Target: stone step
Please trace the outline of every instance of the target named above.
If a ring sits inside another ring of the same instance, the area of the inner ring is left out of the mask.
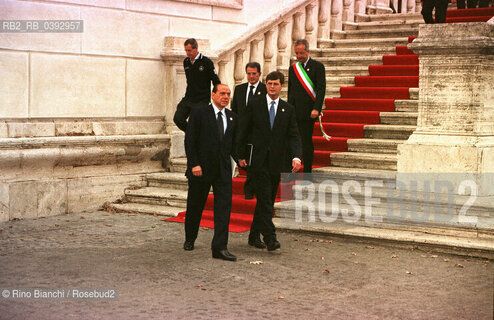
[[[418,13],[412,13],[390,14],[383,14],[367,15],[366,21],[370,22],[383,21],[424,21],[420,12],[416,12]],[[360,17],[358,17],[356,22],[360,22]]]
[[[373,153],[382,153],[397,154],[397,148],[399,144],[403,143],[403,140],[383,139],[348,139],[347,142],[348,147],[348,151],[352,152]]]
[[[364,134],[366,138],[373,139],[394,139],[407,140],[416,128],[416,126],[406,125],[388,125],[381,124],[377,125],[368,125],[364,126]]]
[[[397,38],[386,38],[364,39],[354,39],[332,40],[318,40],[319,47],[323,49],[330,48],[366,48],[373,47],[371,48],[382,47],[394,48],[398,45],[408,45],[408,37],[399,37]]]
[[[395,100],[395,110],[398,112],[414,112],[414,113],[418,112],[418,100]]]
[[[368,66],[362,66],[350,65],[348,66],[327,66],[326,69],[326,75],[329,76],[336,76],[340,77],[345,76],[353,76],[351,77],[360,76],[367,76],[369,75]]]
[[[170,188],[180,190],[188,190],[188,183],[184,173],[176,172],[163,172],[161,173],[156,173],[148,174],[146,177],[147,182],[147,186],[152,187]]]
[[[327,87],[332,87],[339,86],[337,87],[346,86],[353,86],[355,82],[354,79],[356,78],[353,76],[329,76],[331,77],[326,77],[326,83]]]
[[[370,65],[382,65],[382,56],[376,56],[356,56],[334,57],[319,57],[317,60],[324,64],[325,67],[338,66],[360,66],[367,67]]]
[[[380,115],[381,124],[400,125],[412,125],[416,126],[417,124],[418,113],[414,112],[381,112]]]
[[[187,210],[185,207],[174,207],[159,205],[148,204],[138,203],[121,203],[119,204],[111,204],[110,206],[118,212],[134,213],[155,215],[159,216],[172,217],[176,216],[180,212]]]
[[[360,239],[392,241],[409,246],[418,247],[428,251],[432,247],[434,250],[458,255],[481,257],[489,259],[494,259],[494,247],[492,239],[492,234],[480,231],[476,232],[472,230],[469,236],[458,237],[458,229],[452,229],[433,227],[425,227],[411,226],[408,224],[396,224],[362,225],[351,225],[344,223],[327,223],[315,222],[310,224],[297,222],[293,219],[277,218],[272,218],[276,228],[287,230],[320,233],[346,237],[354,237]],[[275,204],[275,216],[277,213],[277,204]],[[443,232],[447,234],[441,234]]]
[[[423,19],[417,20],[392,20],[386,21],[364,22],[355,23],[351,22],[343,22],[343,31],[354,30],[397,30],[408,29],[412,28],[418,30],[419,25],[424,23]]]
[[[315,57],[335,57],[358,56],[378,56],[382,57],[384,55],[392,55],[396,53],[396,49],[393,47],[369,47],[367,48],[333,48],[317,49]],[[311,49],[311,53],[313,52]]]
[[[394,38],[414,36],[418,36],[418,28],[407,27],[409,28],[389,29],[379,29],[375,30],[371,29],[358,30],[338,31],[332,32],[332,39],[338,40],[339,39],[363,39],[368,40],[373,39]]]
[[[316,178],[316,182],[320,182],[329,178],[333,179],[348,180],[364,181],[369,179],[396,180],[396,171],[392,170],[371,169],[359,168],[355,168],[335,167],[329,166],[327,167],[314,168],[313,171],[314,177]]]
[[[125,190],[125,199],[127,202],[148,204],[157,205],[169,206],[174,207],[186,207],[187,191],[183,190],[178,190],[170,188],[150,187],[146,187],[139,189],[129,189]]]
[[[340,152],[338,153],[332,153],[330,157],[331,159],[331,166],[343,167],[356,168],[375,169],[388,170],[396,170],[397,166],[397,154],[382,154],[374,153],[352,152]]]
[[[410,99],[413,100],[418,100],[419,98],[419,88],[410,88],[409,91],[410,95]]]
[[[187,159],[185,158],[173,158],[171,159],[170,160],[170,168],[171,172],[180,173],[186,174],[185,173],[185,172],[187,168]]]

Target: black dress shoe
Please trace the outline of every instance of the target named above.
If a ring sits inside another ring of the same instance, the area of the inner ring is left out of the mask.
[[[248,244],[251,246],[253,246],[257,248],[262,249],[266,248],[266,246],[259,238],[255,239],[250,239],[249,237]]]
[[[183,246],[184,250],[189,251],[193,250],[194,248],[194,242],[192,241],[186,241],[188,240],[185,241]]]
[[[235,261],[237,260],[236,256],[235,256],[228,251],[227,249],[222,249],[224,250],[213,250],[212,252],[212,256],[213,258],[225,260],[230,261]]]
[[[246,200],[250,200],[254,198],[254,194],[250,193],[246,193],[245,196],[245,198]]]
[[[271,241],[266,243],[267,247],[268,252],[269,251],[273,251],[280,248],[280,242],[276,240]]]

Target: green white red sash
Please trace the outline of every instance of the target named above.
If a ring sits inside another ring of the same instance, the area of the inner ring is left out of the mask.
[[[316,94],[314,90],[314,86],[311,79],[310,79],[305,70],[302,66],[302,62],[298,62],[293,65],[295,74],[306,91],[312,99],[314,102],[316,98]],[[327,135],[324,130],[323,128],[322,121],[322,115],[323,115],[322,111],[321,111],[318,118],[319,119],[319,123],[320,129],[324,138],[328,141],[331,139],[331,136]]]
[[[314,86],[311,80],[302,66],[301,62],[298,62],[293,65],[295,73],[300,82],[311,98],[315,101],[316,97],[315,91],[314,90]]]

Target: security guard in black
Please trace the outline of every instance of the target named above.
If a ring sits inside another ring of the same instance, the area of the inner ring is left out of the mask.
[[[211,96],[211,83],[214,85],[221,83],[219,78],[215,72],[213,63],[209,58],[198,52],[198,45],[196,40],[192,38],[186,40],[184,44],[184,48],[187,55],[183,63],[187,81],[187,86],[185,95],[179,103],[173,119],[178,128],[185,132],[187,125],[187,119],[189,116],[192,108],[209,104]]]

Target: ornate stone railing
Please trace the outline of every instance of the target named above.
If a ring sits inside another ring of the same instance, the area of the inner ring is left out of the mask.
[[[251,28],[238,38],[227,43],[217,50],[209,50],[209,40],[198,39],[200,51],[204,53],[215,62],[220,80],[232,88],[245,80],[245,64],[250,61],[256,61],[261,64],[263,76],[274,70],[287,72],[293,52],[292,45],[296,39],[305,38],[309,41],[311,49],[316,48],[319,39],[331,39],[333,33],[341,32],[345,23],[355,22],[357,16],[372,14],[392,13],[389,0],[300,0],[286,8],[276,15]],[[184,57],[183,44],[186,38],[172,37],[166,37],[164,50],[161,55],[164,61],[166,70],[165,95],[166,112],[165,117],[167,124],[168,132],[172,134],[172,144],[171,157],[177,157],[184,156],[182,144],[183,136],[173,139],[173,132],[177,132],[172,120],[178,102],[185,91],[185,76],[182,63]],[[402,0],[402,7],[410,12],[415,12],[415,0]]]

